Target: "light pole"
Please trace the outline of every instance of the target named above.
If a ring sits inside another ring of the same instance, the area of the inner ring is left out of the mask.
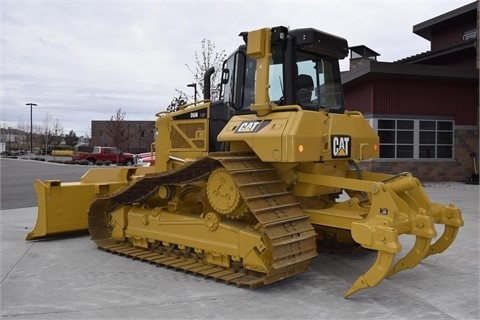
[[[37,106],[37,104],[33,103],[28,103],[25,105],[30,106],[30,151],[29,160],[33,152],[33,129],[32,112],[32,108],[33,106]]]
[[[140,153],[140,148],[141,138],[140,140],[141,136],[141,125],[138,125],[138,149],[137,153]]]
[[[10,127],[8,127],[8,151],[7,149],[8,153],[11,153],[11,143],[10,132],[12,128]]]
[[[188,84],[187,87],[193,87],[194,89],[194,101],[196,104],[197,100],[197,83],[190,83],[192,84]]]
[[[129,131],[130,127],[130,125],[131,124],[127,123],[127,138],[128,136],[127,145],[127,149],[128,151],[126,152],[130,152],[130,129]]]

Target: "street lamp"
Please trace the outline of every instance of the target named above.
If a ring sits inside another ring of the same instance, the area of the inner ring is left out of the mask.
[[[194,101],[196,104],[197,100],[197,83],[190,83],[192,84],[188,84],[187,87],[193,87],[194,89]]]
[[[33,153],[33,129],[32,112],[32,108],[33,106],[37,106],[37,104],[33,103],[28,103],[25,105],[30,106],[30,152],[29,159]]]
[[[141,125],[138,125],[138,149],[137,153],[140,153],[141,137]]]
[[[130,125],[131,124],[127,123],[127,138],[128,136],[127,145],[127,152],[130,152]]]
[[[10,133],[12,128],[10,127],[8,127],[8,151],[7,149],[8,153],[11,153],[11,142]]]

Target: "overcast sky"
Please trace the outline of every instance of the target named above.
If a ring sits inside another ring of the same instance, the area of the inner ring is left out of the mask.
[[[16,127],[21,123],[30,123],[30,108],[24,104],[32,102],[38,105],[33,110],[33,123],[42,123],[47,114],[53,119],[58,119],[64,128],[64,133],[74,130],[77,135],[90,135],[91,120],[109,120],[119,107],[126,112],[125,120],[155,120],[155,113],[164,110],[176,94],[175,88],[191,94],[194,90],[185,86],[194,80],[186,65],[195,66],[194,54],[201,51],[201,41],[206,38],[215,44],[217,53],[224,50],[227,55],[242,43],[239,32],[282,25],[292,28],[312,27],[346,38],[350,46],[365,45],[379,53],[378,61],[390,62],[429,50],[429,42],[412,32],[413,26],[447,12],[473,2],[458,0],[441,1],[433,0],[362,1],[358,0],[312,1],[201,1],[171,1],[57,0],[43,1],[1,0],[1,124]],[[348,58],[340,64],[343,71],[348,69]]]

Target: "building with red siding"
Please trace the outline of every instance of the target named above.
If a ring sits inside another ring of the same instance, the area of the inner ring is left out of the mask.
[[[134,154],[141,153],[150,152],[152,143],[154,143],[156,135],[155,126],[155,121],[139,120],[141,121],[124,121],[112,122],[112,120],[91,120],[91,127],[92,136],[91,140],[90,147],[97,146],[105,146],[116,147],[125,152],[136,153]],[[114,142],[118,140],[118,145]]]
[[[423,181],[464,181],[474,173],[474,164],[473,153],[478,157],[479,149],[479,67],[478,42],[478,3],[474,2],[413,26],[413,32],[431,42],[431,47],[429,51],[418,54],[393,62],[377,62],[378,53],[364,46],[350,47],[350,70],[342,73],[346,110],[360,110],[380,136],[380,158],[363,163],[364,169],[374,171],[390,173],[410,172]]]

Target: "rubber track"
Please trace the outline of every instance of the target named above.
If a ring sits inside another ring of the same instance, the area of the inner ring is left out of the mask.
[[[164,266],[232,284],[256,288],[289,277],[307,270],[311,261],[316,255],[316,234],[308,219],[291,193],[287,191],[283,181],[276,175],[276,170],[253,155],[234,156],[230,155],[214,155],[197,161],[172,171],[146,176],[132,185],[117,192],[98,198],[91,206],[88,217],[90,235],[99,248],[109,252],[148,262],[160,266]],[[208,178],[212,171],[222,166],[230,172],[246,204],[258,222],[257,228],[269,242],[268,248],[271,252],[271,267],[267,274],[238,272],[192,259],[188,256],[163,254],[131,246],[128,242],[122,243],[109,239],[107,213],[122,205],[130,205],[141,202],[156,193],[160,185],[183,184]]]

